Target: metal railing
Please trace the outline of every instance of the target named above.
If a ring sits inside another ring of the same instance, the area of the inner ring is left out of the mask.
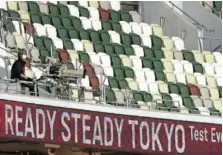
[[[215,51],[222,52],[222,38],[218,38],[206,37],[198,37],[199,44],[201,52],[202,51],[204,51],[203,47],[205,47],[203,45],[205,41],[208,41],[210,46],[208,47],[210,47],[210,51],[213,52]],[[217,44],[220,44],[216,47],[213,47],[213,42],[216,41],[217,41]]]
[[[217,16],[217,17],[222,18],[222,12],[217,10],[213,7],[209,5],[209,4],[204,1],[202,1],[202,5],[207,6],[209,7],[207,8],[211,9],[211,12]]]

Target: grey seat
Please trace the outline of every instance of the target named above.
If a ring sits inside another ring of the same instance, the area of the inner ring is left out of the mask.
[[[133,22],[140,23],[142,22],[141,16],[138,12],[134,11],[129,11],[129,12],[132,17]]]
[[[45,14],[49,15],[49,9],[47,4],[43,3],[44,2],[37,1],[38,6],[39,4],[40,11],[41,13],[45,13]]]
[[[102,75],[103,73],[103,68],[100,66],[94,66],[94,70],[96,75]]]
[[[206,87],[200,87],[200,93],[202,98],[209,98],[210,96],[209,89]]]
[[[213,104],[211,100],[209,99],[203,99],[203,101],[204,107],[209,108],[213,108]]]
[[[39,59],[40,56],[38,48],[34,47],[33,49],[32,47],[31,54],[33,62],[36,62],[34,63],[39,62],[40,62],[40,57]]]
[[[124,104],[125,102],[125,98],[124,93],[120,90],[116,88],[113,88],[113,90],[115,94],[116,98],[116,102],[120,104]]]
[[[11,33],[8,33],[6,36],[5,40],[6,42],[7,47],[12,49],[15,48],[16,48],[16,43],[14,37]]]
[[[180,52],[174,52],[174,58],[178,60],[183,60],[183,54]]]
[[[100,7],[106,10],[111,9],[110,4],[110,2],[108,1],[100,1]]]

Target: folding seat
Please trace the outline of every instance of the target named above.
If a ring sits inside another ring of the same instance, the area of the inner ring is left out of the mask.
[[[174,72],[177,73],[183,73],[184,71],[184,70],[183,66],[181,62],[177,60],[172,60],[172,63],[174,68]]]
[[[161,37],[163,42],[164,47],[161,49],[165,50],[170,51],[168,50],[172,51],[173,49],[173,43],[172,39],[168,36],[163,36]]]
[[[150,36],[152,43],[152,47],[155,49],[162,49],[163,45],[163,43],[162,39],[154,35],[152,35]]]
[[[129,35],[125,33],[121,33],[120,35],[123,46],[124,45],[128,46],[132,44],[132,41],[130,35]]]
[[[213,104],[216,109],[222,113],[222,104],[221,100],[214,100],[214,103]]]
[[[217,86],[217,85],[215,77],[207,75],[206,76],[207,85],[210,87],[216,88]]]
[[[63,49],[63,41],[61,39],[57,38],[52,38],[53,44],[56,49]]]
[[[214,69],[212,65],[207,63],[202,63],[204,69],[204,73],[210,75],[214,75],[215,73],[214,74]]]
[[[77,4],[78,2],[78,6],[82,6],[86,8],[88,7],[88,1],[78,1]]]
[[[216,78],[217,86],[222,86],[222,77],[217,77],[219,76],[215,77]]]
[[[128,86],[131,90],[135,90],[138,91],[139,90],[138,85],[136,81],[130,78],[126,78],[127,84],[128,82]]]
[[[203,66],[201,64],[197,63],[193,63],[193,68],[195,73],[199,73],[203,74],[204,73],[203,68]]]
[[[172,37],[173,42],[175,50],[176,51],[180,51],[184,49],[184,42],[181,38],[177,37]]]
[[[68,1],[67,0],[68,4],[76,6],[78,6],[78,1]]]
[[[201,99],[197,97],[193,97],[192,100],[193,98],[193,102],[195,106],[199,111],[200,114],[203,115],[210,116],[210,112],[208,108],[204,107],[203,108],[203,103]]]
[[[106,77],[108,78],[108,81],[109,87],[113,89],[114,88],[119,88],[119,84],[117,79],[110,76]]]
[[[106,76],[110,76],[113,77],[114,75],[113,68],[109,66],[107,66],[103,68],[104,70],[104,72]]]
[[[218,86],[219,94],[220,94],[220,98],[222,98],[222,86]]]
[[[68,30],[69,36],[71,39],[80,39],[79,33],[78,30],[77,30],[73,28],[69,28]]]
[[[82,40],[81,42],[82,42],[84,47],[84,51],[88,53],[89,52],[94,52],[94,48],[92,43],[90,41],[86,40]]]
[[[122,62],[121,64],[121,58],[120,60],[119,56],[112,56],[110,57],[111,59],[111,65],[114,67],[121,67]]]
[[[34,46],[30,52],[31,52],[32,61],[35,63],[39,63],[40,61],[40,56],[39,49],[35,47]]]
[[[160,60],[160,59],[164,58],[164,52],[163,51],[159,49],[156,49],[154,50],[155,58]]]
[[[140,24],[133,22],[128,23],[131,25],[132,31],[134,33],[138,35],[141,35],[142,34],[142,30]],[[147,33],[147,35],[148,35],[148,34]]]
[[[142,71],[143,69],[146,79],[147,84],[148,83],[152,83],[155,82],[155,75],[154,71],[149,69],[143,68]]]
[[[29,22],[30,21],[30,17],[28,12],[20,10],[18,12],[20,16],[20,17],[22,20],[22,22]]]
[[[110,89],[106,91],[106,100],[107,104],[114,105],[116,105],[116,99],[115,94],[113,90]]]
[[[134,51],[132,47],[130,46],[124,46],[125,51],[125,55],[129,56],[133,56],[134,55]]]
[[[103,43],[110,43],[111,42],[109,33],[105,31],[100,31],[102,42]]]
[[[70,39],[69,33],[68,30],[62,27],[60,28],[58,28],[57,31],[58,37],[64,40],[66,40]]]
[[[49,57],[50,57],[50,51],[49,51],[46,49],[40,49],[40,56],[41,62],[45,62],[46,58]]]
[[[195,58],[194,60],[194,56],[193,53],[187,50],[183,50],[181,51],[183,54],[184,60],[186,60],[190,62],[194,62]]]
[[[107,77],[104,76],[104,71],[103,68],[100,65],[94,65],[94,70],[96,75],[96,74],[99,80],[100,84],[102,83],[101,80],[105,79]],[[99,59],[99,63],[100,63],[100,56],[97,57]],[[91,59],[94,57],[90,58]],[[102,77],[103,76],[103,77]],[[102,78],[102,79],[101,78]],[[108,82],[108,81],[107,81]]]
[[[74,27],[73,26],[73,25],[72,21],[70,17],[65,17],[61,18],[62,22],[62,25],[66,28]]]
[[[99,9],[99,1],[89,1],[89,6],[97,9],[98,7]]]
[[[43,37],[43,40],[45,48],[49,51],[53,50],[51,49],[55,47],[52,46],[54,45],[52,39],[47,37]],[[63,45],[62,41],[61,44],[57,44],[60,46],[62,44]]]
[[[73,50],[67,50],[68,53],[70,58],[71,62],[76,62],[74,61],[79,60],[79,56],[77,52]]]
[[[142,69],[142,62],[140,58],[136,56],[131,56],[129,57],[132,63],[132,66],[136,69]]]
[[[70,13],[69,9],[66,3],[65,5],[63,4],[58,4],[59,10],[62,17],[69,17]]]
[[[110,1],[110,5],[112,10],[119,11],[121,8],[120,1]]]
[[[91,21],[85,17],[80,17],[82,24],[83,27],[86,31],[88,29],[92,29]]]
[[[57,38],[57,31],[55,27],[51,25],[45,24],[44,26],[46,30],[47,36],[52,39],[55,38]]]
[[[146,104],[143,99],[143,97],[141,93],[137,91],[133,91],[133,94],[134,104],[138,105],[140,108],[144,109],[144,106],[146,109]],[[148,107],[147,108],[148,110]]]
[[[85,69],[87,74],[89,77],[95,76],[95,73],[93,68],[92,65],[86,62],[81,63],[83,64],[84,71]]]
[[[132,22],[132,17],[128,11],[120,11],[121,19],[123,21],[125,21],[129,23],[130,22]]]
[[[141,58],[142,62],[142,64],[143,66],[141,67],[149,69],[154,69],[154,67],[152,61],[152,60],[145,58]]]
[[[162,37],[164,34],[163,29],[160,25],[156,24],[151,24],[153,35],[155,35],[159,37]]]
[[[106,54],[111,55],[115,55],[114,46],[113,48],[112,44],[104,44],[105,52]]]
[[[68,62],[70,60],[69,55],[69,53],[65,50],[61,49],[60,51],[59,49],[59,58],[61,62]]]
[[[21,22],[17,21],[12,21],[15,31],[20,34],[24,34],[25,32],[24,26]]]
[[[41,1],[37,1],[38,7],[39,5],[40,12],[45,14],[49,15],[49,11],[48,4],[44,3],[42,2],[44,1],[39,2]]]
[[[90,78],[90,86],[94,89],[98,89],[100,84],[99,81],[98,77],[97,76],[93,76],[91,77]]]
[[[186,105],[184,106],[188,108],[190,113],[197,114],[199,114],[199,112],[197,108],[195,106],[192,99],[189,97],[183,97],[183,104]]]
[[[166,72],[165,75],[168,83],[169,82],[176,83],[176,78],[174,73],[170,72]]]
[[[100,36],[98,32],[94,30],[88,30],[90,37],[90,39],[94,42],[100,42],[101,40]]]
[[[20,16],[18,12],[13,10],[9,10],[5,13],[8,15],[10,16],[8,17],[14,18],[18,18],[16,19],[20,18]]]
[[[125,54],[124,49],[124,47],[118,44],[114,43],[112,44],[114,48],[115,54],[120,55],[124,55]]]
[[[79,8],[80,17],[85,17],[89,19],[90,15],[88,9],[82,6],[77,7]]]
[[[80,40],[76,39],[71,39],[72,42],[75,50],[78,51],[84,51],[84,47],[82,42]]]
[[[199,52],[201,51],[197,51],[193,50],[192,52],[194,56],[195,61],[202,64],[204,61],[204,57],[202,53]]]
[[[90,40],[90,37],[88,31],[83,29],[84,30],[79,30],[80,41],[81,40]]]
[[[54,25],[52,23],[52,19],[49,15],[45,14],[41,14],[42,23],[43,25],[45,24]]]
[[[180,109],[180,112],[183,113],[189,113],[188,109],[183,105],[183,102],[182,97],[177,94],[170,94],[171,97],[174,105],[175,106],[179,109]]]
[[[81,81],[81,86],[88,90],[93,88],[90,87],[89,77],[87,76],[84,77],[86,78],[82,78]]]
[[[195,74],[186,74],[186,79],[188,84],[192,84],[196,85],[197,84],[196,79],[194,75]]]
[[[31,1],[30,1],[27,2],[28,6],[28,9],[31,14],[36,14],[40,13],[39,5],[35,2]]]
[[[92,22],[92,28],[96,31],[102,30],[102,28],[101,21],[99,20],[94,20],[90,21]]]
[[[144,46],[143,48],[144,52],[144,57],[151,59],[151,58],[155,58],[154,51],[154,50],[148,47]]]
[[[212,53],[208,51],[203,51],[203,54],[206,62],[210,64],[211,64],[215,63],[215,59]]]
[[[109,21],[103,20],[101,22],[103,30],[107,31],[112,30],[112,25]]]
[[[30,15],[31,23],[35,24],[33,23],[40,23],[41,25],[42,21],[41,16],[40,16],[37,14],[32,14]]]
[[[43,39],[41,37],[35,36],[34,37],[34,46],[40,49],[40,48],[44,48],[44,46]]]
[[[92,7],[88,7],[88,9],[90,16],[90,20],[99,20],[100,18],[99,12],[96,8]]]
[[[157,81],[166,81],[166,79],[165,75],[163,71],[155,71],[156,82]]]
[[[169,60],[170,60],[174,59],[173,54],[173,53],[174,52],[163,49],[164,55],[165,58]]]
[[[172,61],[170,61],[166,59],[161,59],[161,60],[163,63],[164,68],[166,72],[173,72],[174,68],[173,70],[173,66],[171,62]]]
[[[209,88],[210,96],[211,94],[211,99],[214,100],[220,99],[220,97],[219,92],[217,88]]]
[[[217,65],[216,63],[212,65],[214,69],[215,73],[215,75],[220,76],[222,75],[222,65],[218,64]]]
[[[9,1],[8,0],[7,5],[9,10],[19,11],[18,10],[17,2]]]
[[[132,33],[128,34],[131,36],[132,42],[133,44],[141,46],[141,41],[142,43],[140,36],[136,34]]]
[[[162,81],[157,81],[156,83],[158,84],[159,92],[168,94],[169,93],[169,89],[167,83],[166,83]]]
[[[117,32],[113,31],[108,31],[108,34],[109,32],[111,42],[114,43],[120,44],[121,43],[121,39],[119,34]]]
[[[110,20],[114,22],[119,22],[121,19],[119,12],[118,12],[114,10],[108,10],[110,15]]]
[[[150,25],[146,23],[140,23],[141,28],[142,30],[142,34],[146,35],[147,36],[153,35],[152,34],[152,29]]]
[[[118,33],[121,33],[122,31],[122,30],[121,26],[119,22],[111,22],[112,26],[112,30]]]
[[[179,52],[173,52],[174,56],[174,58],[177,60],[181,60],[179,61],[183,60],[183,56],[182,52],[177,51]]]
[[[139,90],[142,91],[148,92],[149,91],[148,84],[146,82],[142,82],[138,81]],[[137,80],[137,79],[136,78],[136,80]]]
[[[142,45],[143,46],[145,46],[151,48],[152,46],[152,42],[150,36],[146,35],[142,34],[144,35],[139,36],[141,37]]]
[[[191,95],[190,92],[189,87],[186,85],[182,83],[177,83],[177,85],[179,89],[180,93],[182,97],[189,97]]]
[[[105,9],[106,10],[110,9],[110,2],[108,1],[99,1],[100,7],[101,8]]]
[[[137,82],[145,82],[146,80],[144,72],[142,69],[134,69],[134,72],[136,79]]]
[[[83,28],[83,27],[82,23],[80,19],[76,17],[71,17],[72,22],[73,26],[76,30],[79,30]]]
[[[69,10],[70,15],[76,17],[80,17],[80,13],[78,7],[77,7],[73,5],[67,5],[67,6]]]
[[[136,11],[129,11],[130,14],[132,18],[133,22],[139,23],[139,25],[142,21],[140,14]]]
[[[26,47],[25,42],[25,38],[24,40],[23,36],[16,32],[14,32],[13,35],[14,36],[16,45],[18,49],[25,49]]]
[[[60,15],[60,11],[58,6],[57,5],[52,3],[48,3],[49,11],[52,16],[59,16]]]
[[[222,54],[219,52],[213,52],[213,54],[215,58],[216,63],[221,64],[222,62]]]
[[[32,36],[36,34],[35,29],[36,28],[32,27],[34,26],[26,22],[24,23],[23,23],[25,30],[26,34],[32,35]]]
[[[164,67],[162,61],[158,59],[153,59],[153,65],[155,70],[158,71],[163,71]]]
[[[104,10],[106,9],[100,8],[99,9],[100,19],[106,20],[110,20],[110,13],[109,15],[108,11]]]
[[[6,46],[11,49],[12,49],[16,48],[16,44],[15,39],[13,35],[14,34],[8,33],[5,38]]]
[[[186,84],[186,78],[184,74],[182,73],[177,73],[175,74],[176,78],[176,80],[179,84],[180,83]]]
[[[105,49],[103,44],[99,42],[95,42],[93,43],[94,45],[94,51],[97,53],[105,53]]]
[[[115,77],[118,79],[124,79],[125,78],[124,71],[120,68],[113,68]]]
[[[141,57],[145,56],[144,55],[144,52],[142,47],[138,45],[132,45],[132,47],[136,56]]]
[[[102,66],[111,66],[111,61],[110,56],[106,55],[108,54],[102,53],[98,53],[98,54],[100,57]]]
[[[122,31],[127,34],[131,33],[132,32],[131,27],[131,25],[125,21],[119,21],[120,24],[122,28]]]
[[[205,76],[200,73],[194,73],[194,74],[196,78],[197,85],[206,86],[206,80]]]
[[[128,78],[135,79],[135,75],[133,70],[131,68],[127,67],[122,67],[122,68],[124,72],[125,78]]]
[[[153,103],[154,101],[156,105],[159,105],[159,110],[165,110],[166,112],[167,108],[166,107],[162,105],[162,96],[160,94],[154,93],[152,94],[151,92],[153,99]]]
[[[182,64],[185,72],[188,73],[193,73],[193,67],[192,63],[189,62],[184,60],[181,60],[181,64]]]
[[[115,94],[116,98],[116,103],[117,101],[118,105],[125,105],[126,104],[125,97],[124,93],[120,90],[116,88],[113,88],[113,90]]]

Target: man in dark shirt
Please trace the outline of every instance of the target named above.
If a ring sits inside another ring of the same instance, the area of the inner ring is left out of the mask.
[[[22,51],[24,50],[18,52],[18,58],[14,63],[12,66],[11,73],[11,79],[15,79],[19,80],[32,82],[34,80],[30,78],[25,75],[25,71],[26,59],[26,51]],[[21,87],[26,88],[24,87],[28,87],[31,95],[35,95],[34,90],[35,92],[34,85],[35,84],[29,83],[21,83]],[[38,94],[38,90],[37,88],[37,92]]]

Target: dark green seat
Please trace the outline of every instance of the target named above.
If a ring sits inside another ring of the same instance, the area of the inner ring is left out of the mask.
[[[113,48],[112,44],[104,44],[105,52],[106,53],[109,55],[114,55],[115,54],[114,47]]]
[[[79,18],[75,17],[71,17],[72,23],[74,28],[78,30],[83,28],[82,25],[81,20]]]
[[[40,13],[40,11],[39,7],[37,3],[33,1],[27,1],[28,7],[29,12],[32,14],[36,14]]]
[[[38,23],[42,24],[41,16],[37,14],[31,14],[30,17],[32,23]]]
[[[123,45],[128,45],[128,46],[132,44],[132,41],[131,36],[125,33],[121,33],[120,38],[121,36],[121,41]]]
[[[60,17],[58,16],[52,16],[52,24],[57,28],[64,26],[63,25]]]
[[[203,68],[203,66],[199,63],[193,63],[193,67],[194,71],[195,72],[203,74],[204,73]]]
[[[129,35],[131,36],[132,43],[136,45],[140,45],[141,47],[141,40],[140,36],[134,33],[130,33]]]
[[[50,16],[46,14],[42,13],[41,16],[43,26],[44,24],[48,24],[52,25],[52,21]]]
[[[117,67],[116,69],[114,66],[113,71],[114,69],[114,74],[117,79],[124,79],[125,77],[124,71],[120,68]]]
[[[151,48],[144,46],[143,47],[144,53],[144,57],[151,59],[151,58],[155,58],[154,52]]]
[[[118,80],[113,77],[110,76],[106,78],[108,78],[109,87],[112,88],[119,88],[119,85]]]
[[[134,51],[132,47],[130,46],[124,46],[125,51],[125,55],[129,56],[134,55]]]
[[[105,48],[103,44],[99,42],[95,42],[97,43],[94,43],[94,51],[97,53],[102,52],[100,53],[105,53]]]
[[[79,57],[81,62],[88,63],[89,63],[89,55],[86,53],[82,51],[78,51]]]
[[[79,33],[78,30],[77,30],[73,28],[69,28],[68,32],[69,30],[69,35],[71,39],[80,39]]]
[[[161,49],[163,47],[163,43],[162,39],[157,36],[153,35],[149,36],[151,37],[152,44],[152,48],[155,49]]]
[[[9,19],[7,19],[4,23],[4,28],[5,30],[11,32],[9,33],[13,33],[15,30],[14,26],[11,20]]]
[[[92,29],[89,30],[88,28],[89,36],[90,34],[90,39],[94,42],[100,42],[101,40],[100,34],[96,31]]]
[[[214,8],[218,11],[220,11],[221,13],[222,9],[222,1],[213,1]]]
[[[80,6],[79,5],[78,9],[79,7],[80,17],[84,17],[89,18],[90,16],[88,9],[84,7]]]
[[[114,93],[112,89],[108,89],[110,90],[106,90],[106,100],[108,104],[114,105],[116,101],[115,93]]]
[[[183,54],[184,60],[186,60],[190,62],[194,62],[195,60],[194,56],[192,52],[187,50],[183,50],[181,51]]]
[[[142,62],[143,68],[147,68],[154,69],[153,63],[151,59],[145,58],[141,58]]]
[[[118,79],[118,81],[120,89],[127,89],[128,88],[128,84],[126,80],[124,79]]]
[[[112,25],[109,21],[101,20],[102,29],[106,31],[112,30]]]
[[[122,62],[121,61],[120,57],[118,56],[110,56],[111,61],[111,65],[114,67],[121,67]]]
[[[177,107],[174,106],[172,99],[170,95],[165,93],[161,93],[162,97],[163,103],[166,107],[168,107],[169,110],[172,111],[178,112],[179,111]]]
[[[119,22],[121,19],[119,12],[118,12],[114,10],[109,10],[110,15],[110,19],[114,22]]]
[[[131,68],[127,67],[123,67],[124,72],[125,76],[125,78],[130,78],[135,79],[135,75],[133,70]]]
[[[59,8],[61,16],[66,17],[68,17],[70,14],[69,10],[67,6],[62,4],[57,5],[59,6]]]
[[[51,50],[54,46],[51,38],[45,37],[43,37],[43,41],[46,49],[49,51],[51,51]]]
[[[120,23],[116,22],[112,22],[112,29],[117,32],[120,33],[122,32],[122,29]]]
[[[164,67],[162,61],[158,59],[153,59],[153,65],[155,70],[159,71],[163,71]]]
[[[142,93],[143,97],[143,101],[146,102],[152,102],[153,100],[152,95],[149,93],[145,91],[140,92]]]
[[[128,23],[132,21],[132,16],[128,13],[130,12],[124,11],[120,11],[121,19],[123,21],[129,22]]]
[[[133,97],[137,105],[138,100],[139,101],[140,101],[144,102],[143,95],[142,96],[141,92],[135,91],[133,91]]]
[[[168,86],[170,93],[176,94],[180,95],[180,93],[178,85],[174,83],[170,82],[169,81]]]
[[[104,44],[109,43],[110,43],[110,37],[108,33],[109,32],[104,31],[100,31],[100,32],[102,43],[106,43]]]
[[[199,114],[199,111],[195,106],[192,99],[189,97],[183,97],[183,102],[184,106],[188,108],[190,113],[197,114]]]
[[[69,28],[73,27],[73,25],[72,21],[70,17],[64,17],[62,18],[61,18],[63,26],[67,28]]]
[[[58,6],[52,3],[48,2],[48,6],[50,14],[53,16],[59,16],[60,15],[60,11]]]
[[[112,44],[114,48],[115,54],[120,55],[120,54],[124,55],[125,54],[125,50],[123,46],[122,46],[118,44],[114,43]]]
[[[159,71],[155,70],[155,73],[156,81],[166,81],[166,77],[163,71],[161,71],[157,70]]]
[[[164,54],[164,52],[160,49],[155,49],[154,52],[156,60],[157,59],[161,59],[165,57]]]
[[[182,97],[187,97],[191,95],[190,92],[190,91],[187,85],[186,85],[182,83],[177,83],[180,93]]]
[[[34,43],[35,47],[40,48],[38,49],[43,49],[45,46],[42,38],[37,36],[34,36]]]
[[[49,51],[46,49],[42,49],[38,51],[41,51],[39,52],[40,54],[40,58],[41,62],[45,63],[46,58],[49,57],[50,57],[50,51]]]
[[[70,39],[69,32],[66,28],[62,27],[60,28],[58,28],[57,31],[58,37],[61,39]]]
[[[71,40],[67,39],[68,40],[63,40],[63,44],[65,49],[68,50],[73,50],[74,49],[73,44]]]
[[[81,29],[83,30],[79,30],[80,41],[81,40],[90,40],[90,38],[89,34],[87,30]]]
[[[17,19],[21,17],[20,16],[19,13],[13,10],[8,10],[9,16],[12,18],[16,18],[12,20],[19,20]]]

